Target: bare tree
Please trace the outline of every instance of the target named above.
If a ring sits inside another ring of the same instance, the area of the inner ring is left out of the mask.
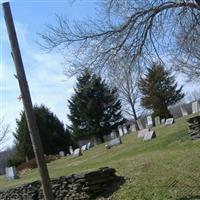
[[[126,61],[124,64],[124,60],[118,60],[118,62],[117,66],[115,65],[110,66],[107,71],[108,72],[107,76],[110,83],[112,85],[117,88],[119,96],[121,100],[124,113],[130,117],[130,116],[134,119],[136,126],[137,130],[138,129],[137,122],[138,117],[138,113],[140,94],[138,88],[138,80],[140,77],[140,68],[138,67],[128,67],[123,65],[126,65]]]
[[[77,22],[71,25],[65,17],[57,17],[57,26],[47,26],[46,34],[41,34],[43,41],[41,45],[48,50],[59,49],[64,52],[69,52],[67,70],[72,74],[79,72],[86,66],[100,71],[108,67],[119,59],[127,60],[126,66],[135,66],[135,63],[140,63],[140,66],[144,66],[156,58],[164,61],[173,55],[177,54],[177,46],[181,47],[177,60],[184,63],[184,65],[177,62],[178,69],[187,74],[198,77],[199,73],[192,73],[192,70],[188,70],[186,63],[190,65],[191,69],[196,69],[199,59],[199,54],[197,54],[195,48],[199,49],[199,45],[194,47],[195,42],[191,42],[192,38],[197,38],[196,31],[199,27],[200,17],[200,0],[180,0],[176,1],[162,0],[141,0],[137,1],[129,0],[104,0],[94,20],[89,19],[84,22]],[[182,56],[192,54],[185,60]],[[187,37],[184,36],[180,33],[187,33]],[[184,43],[187,39],[188,43]],[[190,29],[191,25],[194,28]],[[191,51],[190,47],[194,48]],[[194,58],[196,62],[193,62]]]
[[[5,124],[4,119],[5,118],[1,118],[0,121],[0,150],[4,149],[3,148],[3,144],[8,140],[8,134],[10,130],[9,127],[9,125]]]

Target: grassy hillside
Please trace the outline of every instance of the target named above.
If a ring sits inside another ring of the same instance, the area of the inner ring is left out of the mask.
[[[51,177],[55,177],[81,171],[92,170],[105,166],[114,167],[117,171],[118,175],[125,176],[126,182],[121,187],[120,189],[113,194],[112,199],[135,200],[163,200],[174,199],[179,200],[200,199],[200,142],[191,141],[187,134],[187,126],[184,118],[182,118],[173,125],[165,127],[165,126],[155,127],[157,138],[153,140],[144,142],[137,138],[135,134],[130,134],[123,137],[123,144],[108,150],[105,149],[104,144],[98,146],[84,153],[83,157],[76,158],[68,157],[60,159],[49,164],[48,165]],[[32,170],[22,175],[19,180],[7,181],[2,177],[0,179],[0,188],[3,189],[8,188],[28,182],[38,179],[38,174],[37,170]]]

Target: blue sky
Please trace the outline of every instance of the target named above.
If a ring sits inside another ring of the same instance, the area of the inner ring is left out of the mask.
[[[73,93],[73,87],[75,82],[75,78],[68,79],[63,73],[65,65],[62,56],[57,53],[46,53],[42,51],[35,41],[38,37],[37,33],[45,31],[45,24],[55,24],[55,14],[66,15],[71,20],[82,20],[87,16],[92,16],[95,12],[94,7],[94,3],[89,1],[53,1],[19,1],[11,1],[10,4],[14,20],[20,46],[22,56],[30,90],[33,104],[44,104],[52,110],[59,118],[62,122],[67,123],[67,116],[68,110],[67,105],[67,101]],[[20,95],[17,79],[14,77],[15,69],[10,52],[10,45],[8,40],[7,33],[3,17],[2,10],[0,10],[1,30],[0,45],[1,43],[1,89],[1,117],[5,117],[5,122],[10,124],[11,131],[10,134],[10,138],[6,145],[11,145],[13,140],[12,133],[15,129],[15,121],[23,107],[22,106],[22,102],[17,99]]]
[[[67,116],[68,110],[67,105],[67,101],[73,93],[73,87],[75,82],[75,78],[69,79],[63,74],[64,67],[68,67],[63,64],[64,61],[61,55],[55,52],[51,53],[44,53],[35,42],[38,38],[37,33],[45,31],[45,24],[49,24],[54,25],[56,22],[55,14],[63,15],[68,17],[70,21],[77,20],[84,20],[85,16],[94,17],[95,11],[95,6],[99,1],[80,1],[76,0],[56,1],[38,1],[22,1],[12,0],[10,3],[15,24],[21,51],[22,56],[27,77],[32,98],[33,104],[44,104],[52,110],[59,118],[62,122],[67,123]],[[5,25],[2,13],[0,9],[1,33],[0,41],[1,47],[1,70],[0,75],[1,89],[0,87],[1,95],[1,116],[4,116],[6,122],[10,124],[11,131],[10,134],[11,135],[10,139],[7,143],[7,145],[11,145],[13,140],[12,133],[15,129],[15,121],[19,116],[19,114],[22,109],[22,103],[17,99],[20,95],[18,83],[14,76],[15,72],[15,68],[10,53],[10,48]],[[195,86],[193,84],[189,84],[183,89],[186,91],[192,90]],[[179,83],[183,83],[182,76],[179,79]]]

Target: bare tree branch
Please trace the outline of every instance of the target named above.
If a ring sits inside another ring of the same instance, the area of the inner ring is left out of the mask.
[[[174,50],[176,44],[184,42],[180,36],[180,32],[185,25],[187,27],[188,23],[193,24],[194,20],[199,23],[199,15],[200,11],[199,0],[181,0],[177,1],[157,0],[144,1],[122,0],[106,0],[108,1],[103,1],[99,16],[93,20],[89,19],[84,22],[77,22],[71,25],[65,17],[57,17],[57,26],[47,26],[47,30],[46,34],[41,34],[42,42],[43,40],[42,47],[50,51],[57,48],[63,51],[69,51],[68,60],[68,66],[65,70],[73,74],[79,73],[83,65],[99,71],[103,70],[108,67],[119,59],[128,60],[125,65],[128,67],[134,67],[135,63],[139,62],[140,66],[145,65],[153,60],[158,59],[162,60],[163,58],[168,52],[174,55],[174,51],[169,51],[170,47]],[[188,62],[194,67],[198,62],[193,63],[193,58],[197,59],[194,54],[192,58],[190,55]],[[184,53],[180,52],[179,60],[182,60]],[[195,17],[190,17],[192,12]],[[191,36],[195,33],[192,29]],[[192,38],[188,37],[188,41]],[[128,57],[133,59],[127,59]],[[199,75],[195,73],[194,75]]]

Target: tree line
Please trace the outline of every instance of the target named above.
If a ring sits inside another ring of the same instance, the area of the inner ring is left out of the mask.
[[[69,153],[69,146],[76,146],[78,140],[81,140],[94,138],[104,143],[104,136],[110,134],[112,130],[116,130],[118,126],[125,122],[122,112],[122,105],[118,93],[118,88],[109,86],[101,77],[101,76],[91,72],[89,69],[85,69],[77,79],[76,85],[74,89],[74,93],[68,101],[69,111],[68,118],[70,122],[66,129],[64,125],[50,109],[43,105],[38,106],[34,106],[34,111],[36,118],[45,155],[58,154],[60,150]],[[138,80],[138,89],[141,94],[141,103],[144,108],[152,110],[154,117],[158,115],[163,118],[171,116],[167,106],[174,104],[185,96],[182,92],[182,87],[178,88],[173,75],[160,64],[155,63],[147,69],[147,73]],[[14,133],[16,151],[12,158],[8,160],[8,165],[18,165],[23,162],[34,158],[34,155],[31,143],[27,124],[24,111],[20,112],[20,118],[16,120],[17,127]]]

